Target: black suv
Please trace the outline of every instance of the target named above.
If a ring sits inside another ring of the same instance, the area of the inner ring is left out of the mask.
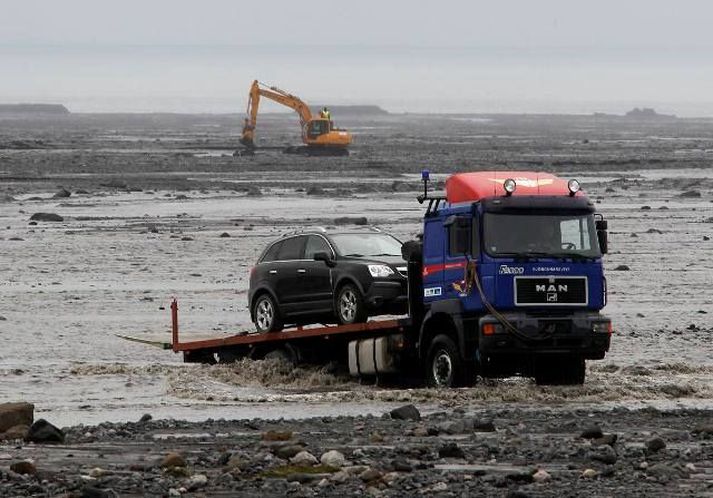
[[[327,323],[336,321],[342,324],[365,322],[371,314],[405,314],[407,306],[406,264],[402,258],[400,241],[391,235],[376,231],[349,231],[329,233],[325,230],[314,230],[287,235],[270,244],[261,255],[256,266],[251,271],[248,299],[252,320],[259,332],[278,331],[286,324],[306,325],[312,323]]]

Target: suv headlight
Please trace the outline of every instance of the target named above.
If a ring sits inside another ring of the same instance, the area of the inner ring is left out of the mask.
[[[385,265],[368,265],[369,273],[370,271],[371,276],[376,278],[381,277],[387,277],[394,274],[394,272],[389,266]]]

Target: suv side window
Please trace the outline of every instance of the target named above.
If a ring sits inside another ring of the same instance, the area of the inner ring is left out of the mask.
[[[277,260],[277,255],[283,243],[282,241],[278,241],[271,246],[269,248],[260,261],[261,262],[271,262]]]
[[[305,250],[305,259],[313,259],[315,254],[319,252],[324,252],[331,256],[332,252],[331,248],[327,243],[324,238],[316,235],[310,235],[307,239]]]
[[[284,240],[277,255],[277,259],[282,261],[287,260],[296,260],[303,259],[303,255],[306,236],[299,236]]]

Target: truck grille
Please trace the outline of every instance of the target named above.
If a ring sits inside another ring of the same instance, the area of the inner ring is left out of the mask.
[[[561,306],[584,305],[588,304],[588,289],[586,277],[559,277],[514,277],[515,293],[515,304],[520,306],[537,305]]]

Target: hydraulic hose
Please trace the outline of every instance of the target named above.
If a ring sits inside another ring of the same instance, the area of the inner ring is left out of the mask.
[[[476,262],[472,260],[467,259],[465,271],[465,276],[466,286],[470,282],[474,282],[483,303],[487,310],[494,316],[507,332],[524,342],[531,343],[546,340],[550,338],[551,334],[542,335],[535,337],[526,334],[519,330],[517,327],[507,320],[507,318],[494,308],[488,300],[483,289],[478,275]]]

